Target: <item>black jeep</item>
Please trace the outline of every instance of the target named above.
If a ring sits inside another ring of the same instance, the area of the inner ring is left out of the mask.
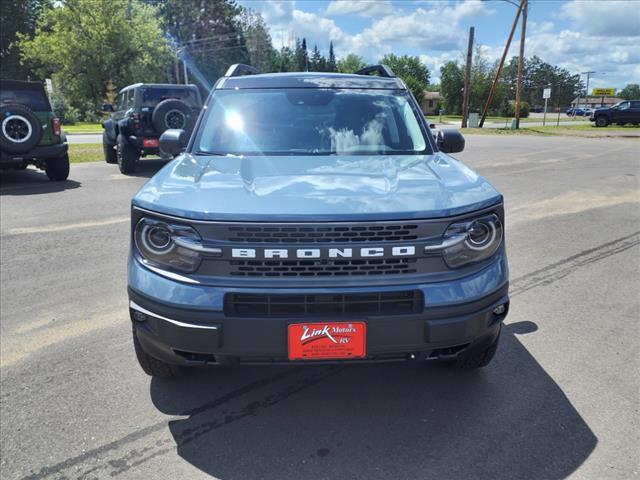
[[[59,181],[66,180],[69,174],[68,146],[61,128],[61,122],[53,112],[42,83],[7,80],[0,80],[0,169],[24,169],[30,164],[44,170],[50,180]]]
[[[115,107],[109,104],[103,105],[103,111],[110,112],[110,118],[103,122],[103,146],[106,163],[118,163],[120,171],[124,174],[134,173],[140,156],[159,155],[165,159],[171,156],[160,150],[158,137],[167,129],[183,129],[190,135],[202,105],[200,94],[196,85],[153,84],[143,84],[139,83],[126,87],[119,92]]]
[[[590,117],[590,121],[595,122],[596,127],[605,127],[610,124],[616,124],[622,126],[626,124],[638,125],[640,122],[640,100],[625,100],[627,101],[622,101],[610,107],[600,108],[593,110]]]

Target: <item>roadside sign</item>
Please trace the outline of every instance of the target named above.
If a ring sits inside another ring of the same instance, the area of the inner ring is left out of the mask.
[[[52,81],[50,78],[46,78],[45,81],[45,86],[49,96],[51,96],[53,91],[52,85]]]
[[[592,91],[592,95],[595,96],[611,96],[615,95],[615,88],[594,88]]]
[[[543,99],[549,99],[551,96],[551,88],[545,88],[543,91]]]

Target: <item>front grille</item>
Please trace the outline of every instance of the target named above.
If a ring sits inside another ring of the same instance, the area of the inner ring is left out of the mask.
[[[229,226],[227,232],[228,240],[232,242],[255,243],[328,243],[371,242],[400,241],[417,240],[417,236],[418,224],[393,224],[383,225],[369,224],[347,225],[277,226]]]
[[[396,315],[418,313],[423,309],[423,297],[421,291],[398,291],[396,292],[385,292],[346,294],[301,294],[297,295],[233,293],[226,294],[224,300],[224,311],[226,316],[259,317],[294,316],[298,315],[311,316],[320,316],[363,315],[367,316],[378,315]]]
[[[351,276],[405,274],[412,274],[417,272],[417,258],[386,258],[385,259],[353,260],[255,260],[230,261],[230,275],[235,276],[264,277],[316,277]]]

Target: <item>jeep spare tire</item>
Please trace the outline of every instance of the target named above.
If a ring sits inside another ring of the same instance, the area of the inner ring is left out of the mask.
[[[30,108],[20,104],[5,104],[0,109],[0,148],[7,153],[25,153],[33,149],[40,141],[42,137],[43,131],[40,121]]]
[[[190,134],[193,127],[193,120],[192,122],[193,113],[190,107],[180,100],[174,99],[166,99],[157,104],[152,114],[152,123],[154,128],[158,134],[162,134],[166,129],[182,129]]]

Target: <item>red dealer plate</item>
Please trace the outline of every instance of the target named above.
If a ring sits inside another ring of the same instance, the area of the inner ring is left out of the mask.
[[[335,359],[344,359],[363,358],[366,354],[366,326],[364,322],[322,322],[318,323],[307,323],[289,324],[288,329],[288,354],[290,360]]]

